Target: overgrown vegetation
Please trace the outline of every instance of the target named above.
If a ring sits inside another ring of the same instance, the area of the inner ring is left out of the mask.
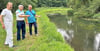
[[[67,0],[67,3],[68,7],[73,8],[74,12],[74,17],[85,18],[94,18],[98,17],[99,19],[100,15],[99,12],[100,14],[100,3],[99,5],[100,1],[98,0]]]

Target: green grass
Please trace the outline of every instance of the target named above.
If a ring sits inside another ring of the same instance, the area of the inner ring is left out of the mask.
[[[64,11],[68,12],[66,11],[70,9],[64,8],[36,8],[37,12],[38,15],[42,15],[41,16],[40,18],[37,18],[38,27],[39,35],[38,37],[34,36],[35,35],[31,36],[29,35],[28,30],[28,26],[25,28],[27,29],[26,38],[25,40],[22,40],[18,42],[16,40],[16,21],[14,21],[14,44],[18,46],[19,47],[14,48],[10,48],[6,46],[3,45],[3,44],[5,40],[6,34],[4,30],[2,28],[0,24],[0,26],[1,30],[0,28],[0,51],[75,51],[67,44],[66,44],[63,38],[59,32],[57,32],[57,29],[54,23],[51,23],[49,19],[46,14],[46,13],[50,12],[48,13],[59,13],[57,12],[62,13],[62,11]]]

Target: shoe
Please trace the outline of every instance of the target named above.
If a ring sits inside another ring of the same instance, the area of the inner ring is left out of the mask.
[[[18,47],[14,45],[10,48],[13,48]]]
[[[17,40],[17,41],[21,41],[19,40],[21,39]]]
[[[9,46],[9,44],[4,44],[5,46]]]
[[[35,36],[38,36],[38,34],[35,34]]]
[[[29,35],[32,36],[32,34]]]

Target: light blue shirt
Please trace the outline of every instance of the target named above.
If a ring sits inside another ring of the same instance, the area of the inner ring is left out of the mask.
[[[27,15],[31,15],[28,17],[28,23],[32,23],[37,21],[36,20],[35,18],[36,12],[34,10],[30,11],[28,9],[28,12],[27,10],[25,14]]]

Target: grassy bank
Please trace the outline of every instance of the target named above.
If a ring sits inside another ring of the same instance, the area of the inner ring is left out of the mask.
[[[42,16],[39,18],[37,18],[38,27],[39,35],[38,37],[33,36],[35,35],[31,36],[30,37],[28,30],[28,25],[26,28],[28,33],[26,33],[26,39],[18,42],[16,40],[16,35],[15,31],[16,33],[15,26],[14,27],[14,34],[15,32],[14,37],[14,44],[18,46],[19,47],[13,48],[8,48],[8,47],[3,45],[5,38],[6,34],[4,30],[0,29],[1,30],[0,33],[1,34],[0,37],[0,51],[75,51],[67,44],[66,44],[64,40],[63,39],[63,38],[59,32],[57,32],[57,29],[54,23],[51,23],[49,19],[46,14],[46,13],[50,12],[48,13],[52,12],[50,13],[55,13],[59,11],[61,13],[63,12],[61,11],[66,11],[69,9],[63,8],[37,8],[36,11],[37,9],[37,14]],[[1,25],[0,27],[1,29]]]

